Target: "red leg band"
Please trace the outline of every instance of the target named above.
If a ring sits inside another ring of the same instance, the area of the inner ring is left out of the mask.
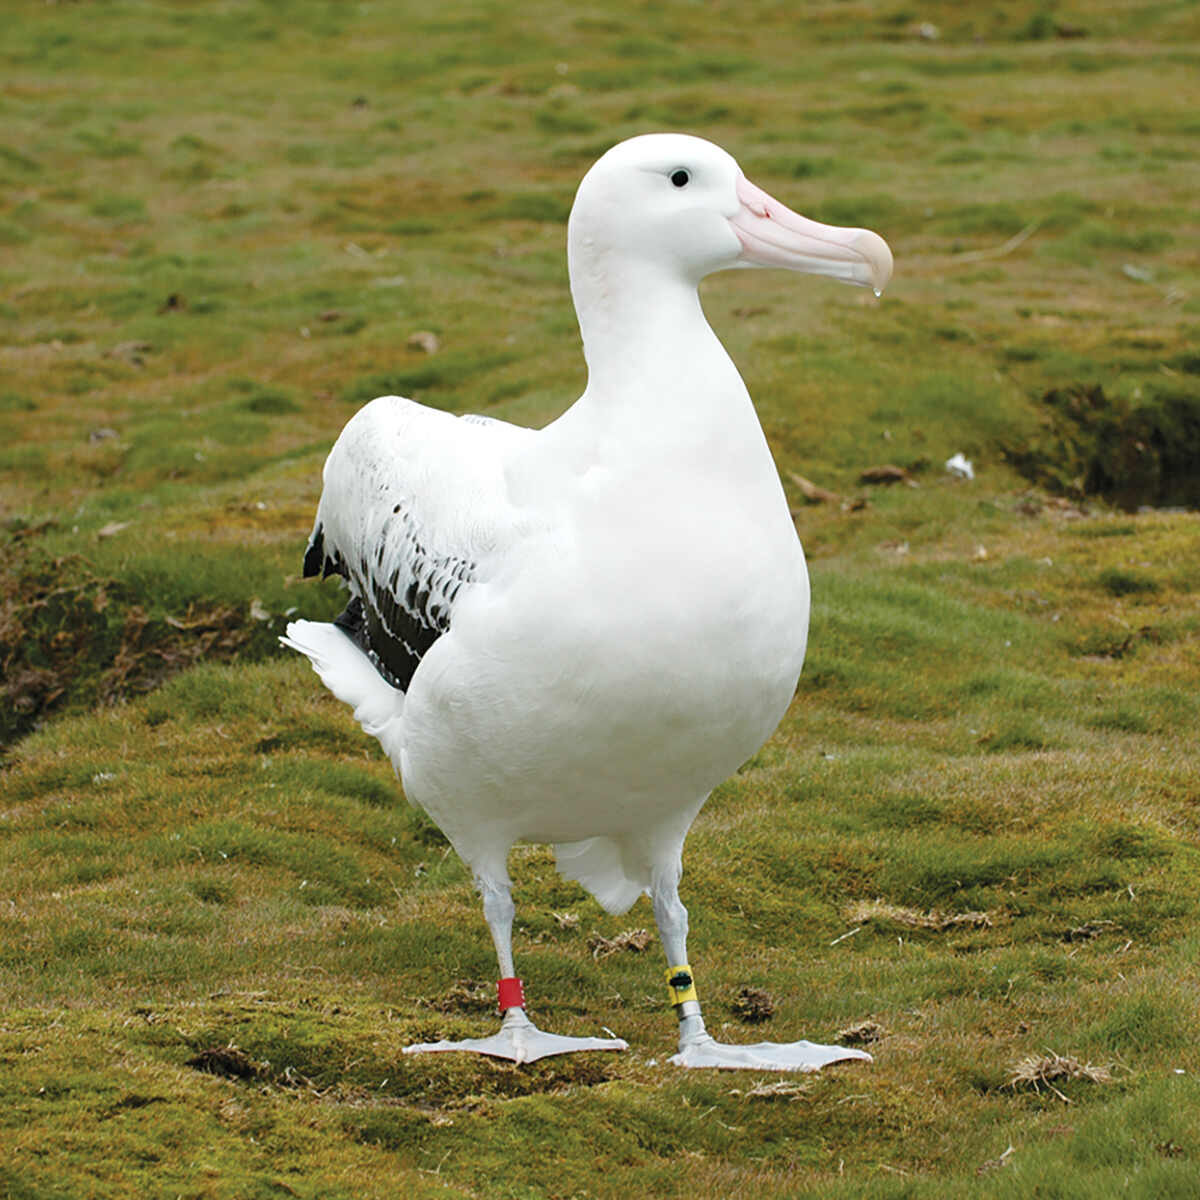
[[[498,985],[498,1003],[501,1013],[512,1007],[525,1007],[525,998],[521,979],[516,977],[500,978]]]

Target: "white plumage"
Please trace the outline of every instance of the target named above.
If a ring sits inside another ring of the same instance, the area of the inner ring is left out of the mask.
[[[892,257],[877,235],[807,222],[747,182],[730,155],[705,141],[681,135],[648,135],[616,146],[589,171],[577,193],[568,233],[571,282],[588,368],[587,389],[564,415],[539,432],[483,418],[456,417],[395,396],[374,400],[350,420],[330,454],[304,571],[342,574],[353,597],[338,625],[292,622],[285,643],[301,651],[396,765],[409,798],[428,812],[475,874],[504,979],[513,976],[508,850],[519,840],[552,843],[561,873],[582,883],[609,912],[621,912],[648,892],[675,981],[682,1065],[808,1069],[861,1052],[812,1045],[723,1047],[707,1036],[685,965],[687,918],[677,892],[684,838],[707,794],[767,739],[789,704],[804,657],[810,600],[804,559],[767,445],[743,382],[701,313],[696,284],[715,269],[751,265],[785,266],[882,289]],[[564,1039],[538,1031],[514,1002],[496,1037],[416,1049],[472,1049],[522,1060],[575,1049],[624,1047],[618,1040]]]

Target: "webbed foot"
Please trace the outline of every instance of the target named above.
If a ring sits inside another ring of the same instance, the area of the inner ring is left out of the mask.
[[[680,1051],[669,1060],[674,1065],[690,1068],[706,1068],[813,1072],[832,1063],[847,1060],[873,1061],[869,1053],[849,1047],[824,1045],[803,1041],[788,1043],[765,1042],[747,1045],[730,1045],[719,1043],[705,1032],[681,1042]]]
[[[595,1050],[624,1050],[629,1047],[623,1039],[581,1038],[550,1034],[539,1029],[531,1022],[522,1009],[510,1007],[502,1021],[500,1031],[490,1037],[416,1044],[404,1048],[403,1053],[410,1054],[461,1051],[477,1053],[521,1063],[534,1061],[548,1056]]]

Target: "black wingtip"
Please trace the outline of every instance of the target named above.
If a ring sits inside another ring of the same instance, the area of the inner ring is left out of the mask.
[[[303,578],[309,578],[322,574],[326,563],[323,538],[323,527],[318,524],[314,529],[306,549],[303,562]]]
[[[358,596],[353,596],[342,612],[334,619],[333,624],[342,629],[365,649],[370,649],[366,638],[365,625],[365,617],[361,600]]]

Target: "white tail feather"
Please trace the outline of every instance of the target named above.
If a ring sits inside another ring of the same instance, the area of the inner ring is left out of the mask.
[[[305,655],[325,686],[339,699],[353,707],[355,718],[368,734],[377,738],[391,757],[404,707],[404,694],[390,685],[377,671],[370,659],[345,631],[333,624],[301,620],[289,623],[285,636],[279,639],[282,644]]]

